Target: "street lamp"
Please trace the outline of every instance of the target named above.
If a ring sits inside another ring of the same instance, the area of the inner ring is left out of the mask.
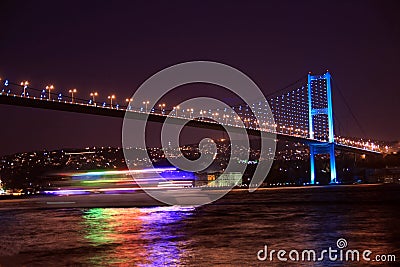
[[[227,124],[227,121],[229,117],[229,115],[223,115],[223,118],[225,118],[225,124]]]
[[[130,104],[133,100],[133,98],[126,98],[127,105],[127,109],[130,110],[131,109],[131,105]]]
[[[49,91],[48,100],[51,100],[51,91],[52,89],[53,91],[54,87],[53,85],[48,85],[47,87],[46,85],[46,90],[48,90]]]
[[[238,126],[238,121],[242,121],[241,120],[240,116],[231,115],[234,117],[235,122],[235,126]]]
[[[212,115],[215,121],[217,120],[216,117],[220,114],[218,113],[212,113]]]
[[[256,127],[260,127],[259,122],[256,118],[253,122],[255,130],[256,129],[258,128]]]
[[[180,108],[179,104],[178,106],[173,107],[173,109],[175,112],[175,117],[178,117],[178,111]]]
[[[77,93],[77,89],[70,89],[69,92],[71,95],[71,103],[75,102],[74,101],[74,93]]]
[[[90,95],[92,98],[93,103],[96,107],[95,98],[96,96],[97,98],[98,94],[97,92],[91,92]]]
[[[29,82],[28,81],[24,81],[19,84],[22,86],[23,86],[23,95],[25,98],[26,94],[26,90],[29,84]]]
[[[192,118],[192,116],[194,109],[188,109],[186,110],[191,113],[189,113],[189,118]]]
[[[117,98],[116,97],[115,95],[110,95],[112,96],[108,96],[108,99],[110,99],[110,108],[113,108],[112,101],[113,103],[113,99]]]
[[[245,125],[248,127],[246,128],[251,128],[250,125],[250,120],[251,122],[250,118],[246,118],[244,119]],[[247,125],[246,123],[247,121]]]
[[[164,114],[164,109],[166,105],[165,103],[157,105],[160,107],[161,114],[165,115]]]
[[[144,106],[145,104],[145,108],[146,114],[148,112],[147,108],[149,103],[149,101],[143,101]]]

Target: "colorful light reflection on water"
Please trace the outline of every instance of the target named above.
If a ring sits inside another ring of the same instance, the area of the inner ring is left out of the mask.
[[[85,238],[94,246],[109,247],[108,253],[103,253],[91,256],[89,262],[95,265],[107,263],[108,264],[123,264],[141,266],[175,266],[181,264],[181,256],[188,253],[187,246],[187,242],[179,235],[178,222],[192,215],[194,208],[190,207],[181,207],[173,206],[171,207],[137,208],[122,209],[114,208],[99,208],[89,209],[85,211],[83,217],[84,219],[83,223],[85,230]]]

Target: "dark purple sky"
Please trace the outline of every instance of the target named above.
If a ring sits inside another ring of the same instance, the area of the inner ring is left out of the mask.
[[[196,60],[208,60],[221,62],[239,69],[248,75],[267,93],[286,86],[311,71],[322,72],[328,68],[363,128],[364,134],[351,117],[338,93],[334,94],[335,116],[341,123],[341,134],[388,140],[398,140],[400,130],[399,115],[400,10],[397,1],[308,1],[157,1],[127,2],[105,1],[2,1],[0,5],[0,77],[16,81],[29,80],[34,87],[42,87],[52,82],[57,89],[65,92],[71,88],[78,88],[80,96],[86,98],[92,89],[99,91],[103,97],[114,92],[121,99],[131,95],[136,88],[151,75],[164,68],[180,62]],[[0,144],[0,155],[37,149],[105,145],[119,146],[121,138],[121,120],[85,115],[7,106],[0,106],[1,117]]]

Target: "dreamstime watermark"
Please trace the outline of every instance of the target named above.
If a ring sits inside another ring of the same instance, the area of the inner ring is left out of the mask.
[[[358,249],[347,249],[348,244],[346,239],[342,238],[339,238],[336,243],[336,247],[330,247],[321,250],[309,249],[298,250],[296,249],[289,250],[281,249],[269,249],[267,245],[262,249],[257,252],[257,259],[260,261],[274,261],[276,260],[284,262],[290,261],[295,262],[320,262],[324,261],[341,262],[358,262],[362,261],[369,262],[396,262],[396,255],[392,254],[375,254],[369,249],[362,250]]]
[[[155,168],[146,150],[146,127],[150,117],[161,116],[150,112],[152,108],[157,106],[161,98],[174,89],[180,86],[193,83],[205,83],[222,87],[230,91],[243,100],[243,105],[253,113],[253,120],[257,122],[258,128],[262,125],[274,125],[273,115],[264,95],[255,83],[244,73],[230,66],[216,62],[202,61],[193,61],[175,65],[159,71],[144,82],[135,92],[130,99],[129,106],[137,106],[145,105],[145,110],[140,114],[127,110],[124,118],[122,132],[122,140],[125,160],[130,170],[135,170],[135,160],[140,162],[140,168]],[[162,114],[165,119],[162,125],[161,135],[162,151],[175,151],[174,157],[165,152],[165,157],[172,165],[181,170],[192,172],[203,171],[212,164],[217,152],[217,148],[210,138],[205,138],[199,143],[200,157],[195,160],[189,160],[180,152],[179,141],[180,134],[185,125],[194,120],[203,120],[213,121],[221,125],[227,133],[232,147],[240,147],[243,153],[233,155],[233,150],[223,174],[236,173],[243,175],[247,166],[241,162],[248,162],[250,147],[245,125],[235,110],[226,103],[214,98],[206,97],[192,97],[185,101],[175,104],[182,111],[187,110],[190,114],[190,118],[183,118],[176,115]],[[204,188],[196,188],[181,190],[156,190],[154,180],[160,184],[168,181],[159,175],[155,180],[152,176],[153,185],[149,187],[149,179],[140,177],[134,175],[135,182],[148,194],[159,201],[171,205],[201,205],[210,203],[220,198],[231,190],[236,185],[232,184],[218,190],[208,190]],[[267,175],[272,165],[276,145],[275,141],[276,137],[273,131],[269,132],[260,131],[260,158],[249,187],[251,192],[259,187]],[[237,119],[235,125],[226,124],[227,116],[215,116],[217,109]],[[263,103],[262,112],[252,110],[251,104],[255,101]]]

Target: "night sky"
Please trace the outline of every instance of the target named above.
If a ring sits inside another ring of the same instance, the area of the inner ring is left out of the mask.
[[[0,5],[0,77],[16,81],[29,80],[33,87],[41,88],[50,83],[55,85],[57,92],[62,91],[67,94],[68,89],[77,88],[79,97],[88,98],[89,92],[95,90],[101,94],[99,99],[105,99],[108,94],[115,93],[120,103],[132,94],[148,77],[166,67],[182,62],[196,60],[209,60],[227,64],[239,69],[251,77],[266,94],[286,86],[309,72],[321,73],[328,69],[360,124],[361,130],[348,111],[344,102],[334,86],[334,110],[337,129],[341,135],[368,137],[383,140],[399,140],[400,125],[399,121],[400,25],[400,8],[396,1],[184,1],[125,1],[1,1]],[[106,146],[120,146],[122,120],[95,116],[0,105],[1,120],[0,141],[0,155],[26,151],[69,147]],[[196,90],[188,88],[180,90],[188,96]],[[204,89],[203,95],[213,90]]]

